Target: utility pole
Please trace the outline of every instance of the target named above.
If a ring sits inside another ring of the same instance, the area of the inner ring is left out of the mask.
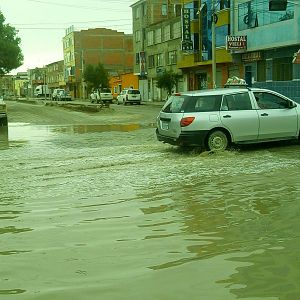
[[[81,76],[82,92],[82,99],[86,98],[85,97],[85,93],[84,80],[83,76],[84,72],[84,60],[83,55],[84,51],[85,50],[81,49]]]
[[[216,40],[215,23],[216,19],[215,10],[215,0],[212,0],[211,9],[211,19],[212,41],[212,88],[215,89],[216,87]]]

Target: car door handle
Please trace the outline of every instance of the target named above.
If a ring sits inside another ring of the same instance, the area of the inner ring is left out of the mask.
[[[224,115],[223,118],[231,118],[231,115]]]
[[[260,115],[262,116],[268,116],[268,114],[267,113],[263,113],[263,114]]]

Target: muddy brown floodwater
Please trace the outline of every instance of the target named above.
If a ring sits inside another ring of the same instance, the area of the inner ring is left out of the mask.
[[[153,124],[159,107],[145,105],[123,107],[112,105],[109,111],[92,114],[68,111],[60,108],[9,102],[9,131],[1,131],[0,170],[0,299],[9,300],[67,300],[123,299],[138,300],[170,299],[175,300],[232,300],[236,299],[259,300],[300,300],[300,234],[300,145],[292,143],[262,145],[240,148],[218,154],[194,151],[181,151],[175,147],[162,144],[156,140]]]

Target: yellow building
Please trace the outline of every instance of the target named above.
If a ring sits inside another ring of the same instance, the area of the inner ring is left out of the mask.
[[[182,12],[182,24],[183,28],[182,41],[182,45],[181,49],[183,53],[181,59],[177,64],[178,68],[181,69],[186,78],[188,90],[195,90],[215,87],[222,87],[230,76],[241,76],[241,69],[240,64],[234,64],[231,55],[226,49],[226,36],[230,34],[230,0],[202,0],[200,1],[182,1],[183,8]],[[215,76],[213,76],[213,65],[216,71]],[[190,40],[190,48],[185,46]]]

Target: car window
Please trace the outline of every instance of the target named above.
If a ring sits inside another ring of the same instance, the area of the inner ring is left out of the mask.
[[[167,101],[163,107],[162,110],[163,112],[172,113],[176,113],[181,112],[183,103],[185,99],[184,96],[171,96]]]
[[[236,110],[251,110],[252,108],[250,97],[248,92],[244,93],[236,93],[238,94],[225,95],[223,98],[221,109],[222,110],[231,110],[229,111]]]
[[[222,97],[221,95],[210,95],[208,96],[200,96],[188,97],[190,98],[186,103],[184,111],[187,112],[201,112],[218,111],[220,110],[220,106]]]
[[[103,88],[101,92],[104,93],[111,93],[111,90],[107,88]]]
[[[254,95],[258,105],[261,109],[281,109],[288,108],[289,106],[289,102],[285,99],[276,95],[270,93],[264,92],[254,92]]]
[[[128,94],[140,94],[140,91],[138,90],[128,90]]]

